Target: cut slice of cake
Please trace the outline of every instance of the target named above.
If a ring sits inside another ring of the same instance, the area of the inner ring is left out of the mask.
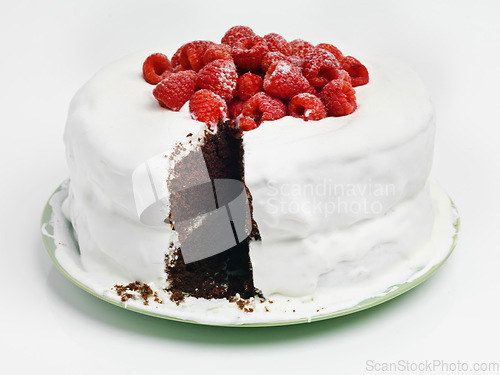
[[[170,193],[170,212],[168,221],[178,234],[178,245],[172,243],[166,262],[167,280],[169,284],[167,290],[172,293],[172,301],[182,301],[186,295],[205,298],[225,298],[230,299],[238,295],[243,298],[248,298],[258,295],[253,283],[251,262],[249,258],[249,240],[259,240],[257,227],[251,216],[251,197],[244,184],[243,148],[240,132],[228,121],[219,123],[215,132],[207,131],[202,144],[174,163],[167,183]],[[234,206],[228,211],[229,206],[239,195],[244,195],[243,206]],[[223,216],[218,215],[214,226],[214,214],[221,210]],[[237,220],[236,216],[243,214],[242,220]],[[241,227],[241,231],[236,230],[237,225]],[[233,181],[241,183],[229,185]]]

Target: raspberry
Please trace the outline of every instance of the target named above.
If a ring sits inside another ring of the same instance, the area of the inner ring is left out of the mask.
[[[173,72],[175,73],[186,70],[181,66],[183,65],[176,65],[174,66],[173,67]]]
[[[304,62],[303,58],[302,58],[298,56],[291,55],[290,57],[289,55],[289,60],[292,64],[296,66],[302,71],[303,66]]]
[[[292,49],[292,55],[298,56],[302,58],[304,58],[310,51],[314,49],[314,47],[312,44],[301,39],[297,39],[290,42],[290,45]]]
[[[245,103],[245,101],[243,101],[237,98],[233,98],[229,104],[228,108],[228,112],[231,119],[236,119],[242,112],[243,107]]]
[[[314,95],[307,93],[302,93],[297,95],[292,98],[288,105],[288,114],[294,117],[298,117],[304,120],[318,121],[326,117],[326,112],[325,107],[321,100]]]
[[[185,44],[178,49],[172,58],[172,64],[176,70],[193,70],[197,72],[203,67],[203,56],[205,52],[208,47],[214,44],[213,42],[207,41],[198,40]]]
[[[344,56],[340,50],[336,47],[331,44],[325,43],[321,43],[316,46],[316,48],[319,48],[327,51],[333,54],[336,58],[339,63],[343,62]]]
[[[239,121],[239,128],[240,132],[242,132],[252,130],[257,128],[258,127],[256,123],[253,118],[247,116],[243,116]]]
[[[264,56],[261,63],[261,67],[263,72],[267,72],[267,71],[272,64],[273,63],[277,61],[285,61],[297,66],[297,67],[301,68],[302,64],[302,60],[299,58],[295,56],[287,56],[280,52],[269,52],[264,55]]]
[[[239,26],[234,26],[229,29],[225,34],[221,40],[221,43],[230,45],[231,46],[237,41],[238,41],[243,38],[255,36],[256,35],[252,29],[250,27],[238,25]]]
[[[203,59],[203,64],[206,65],[213,61],[219,59],[228,60],[232,60],[231,47],[225,44],[213,44],[207,48],[204,54]]]
[[[233,62],[228,60],[215,60],[201,69],[198,74],[198,87],[202,89],[207,89],[222,97],[225,101],[230,101],[235,94],[238,78],[238,74],[235,66]]]
[[[268,51],[268,48],[265,39],[259,36],[255,36],[251,37],[243,38],[233,44],[232,51],[232,55],[235,63],[240,69],[252,71],[256,71],[260,70],[261,63],[264,56]]]
[[[283,102],[276,98],[271,97],[270,95],[263,92],[259,92],[245,102],[242,112],[242,115],[252,118],[258,126],[264,121],[273,121],[286,116],[286,108]]]
[[[346,81],[352,84],[351,82],[351,78],[348,73],[348,72],[342,69],[339,69],[337,73],[338,73],[338,77],[334,78],[337,79],[341,79]]]
[[[174,54],[171,59],[171,63],[173,67],[174,72],[176,72],[182,70],[181,57],[181,55],[185,47],[185,44],[180,47],[177,50]]]
[[[260,76],[250,72],[248,72],[239,77],[237,85],[236,95],[242,100],[247,100],[254,95],[260,91],[262,91],[263,85],[263,80]]]
[[[333,54],[323,49],[314,49],[306,55],[304,60],[303,71],[304,76],[306,77],[311,85],[315,87],[322,87],[333,79],[338,78],[339,63]]]
[[[270,66],[265,76],[263,86],[265,91],[270,94],[279,98],[285,99],[289,99],[298,94],[304,92],[311,92],[312,87],[297,67],[286,61],[277,61]]]
[[[265,54],[263,58],[261,63],[261,67],[263,72],[267,72],[267,71],[272,64],[273,63],[279,61],[286,61],[290,62],[287,57],[283,53],[274,51],[273,52],[269,52]]]
[[[206,51],[208,47],[209,47],[215,44],[210,41],[194,41],[187,44],[185,48],[187,58],[189,62],[189,66],[185,69],[191,69],[197,72],[203,67],[203,58]]]
[[[172,66],[170,61],[166,55],[160,53],[156,53],[147,57],[143,65],[143,76],[146,81],[151,84],[155,85],[172,73]]]
[[[216,125],[221,121],[227,121],[227,109],[226,102],[218,95],[208,90],[202,89],[193,94],[189,103],[189,110],[193,119],[203,122],[212,127]]]
[[[363,64],[353,57],[347,55],[342,63],[342,68],[348,73],[351,78],[351,82],[353,87],[359,86],[368,83],[369,79],[369,74],[367,68]]]
[[[343,79],[334,79],[327,84],[320,93],[320,97],[325,105],[328,116],[344,116],[353,113],[357,107],[355,92],[350,82]]]
[[[279,52],[287,56],[291,55],[292,53],[292,48],[285,38],[278,34],[274,33],[270,33],[270,34],[265,35],[264,38],[266,40],[268,47],[269,51],[274,52]]]
[[[187,102],[196,90],[196,73],[193,71],[183,71],[171,74],[157,85],[153,91],[153,94],[160,104],[173,110],[177,111],[181,109],[183,105]]]

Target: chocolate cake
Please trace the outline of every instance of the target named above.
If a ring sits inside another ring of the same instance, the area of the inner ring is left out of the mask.
[[[197,257],[202,259],[186,264],[181,250],[183,242],[195,240],[205,244],[213,242],[209,236],[218,236],[217,231],[208,231],[189,228],[178,230],[181,247],[171,243],[166,260],[166,272],[172,301],[182,301],[186,295],[202,298],[230,298],[234,297],[249,298],[258,294],[253,284],[252,268],[249,256],[249,239],[259,239],[258,228],[251,215],[251,195],[244,185],[243,146],[240,132],[229,121],[218,123],[216,132],[207,131],[201,146],[201,152],[211,181],[206,183],[198,161],[199,156],[196,150],[190,152],[174,165],[168,183],[169,189],[172,193],[170,200],[171,213],[167,220],[176,231],[176,223],[211,212],[230,203],[241,191],[216,192],[214,181],[234,180],[240,182],[250,204],[250,215],[245,224],[251,226],[251,231],[248,237],[238,242],[234,221],[230,220],[237,244],[222,252],[204,259],[203,254]]]
[[[208,309],[232,301],[276,301],[271,308],[295,312],[306,298],[319,310],[325,305],[320,300],[365,285],[394,285],[426,264],[427,254],[422,255],[445,218],[435,207],[446,207],[444,195],[429,182],[435,127],[433,107],[422,83],[412,70],[393,61],[356,60],[326,42],[314,45],[303,40],[288,41],[274,32],[261,37],[247,27],[239,26],[229,30],[220,42],[195,41],[157,53],[148,50],[112,64],[98,73],[74,97],[69,113],[65,136],[71,183],[64,207],[78,237],[81,265],[88,271],[105,273],[118,283],[137,289],[144,283],[157,292],[166,307],[189,311],[199,305]],[[152,171],[159,173],[159,179],[151,179]]]

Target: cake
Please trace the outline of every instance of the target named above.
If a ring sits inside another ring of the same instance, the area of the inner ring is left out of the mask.
[[[69,195],[62,206],[77,236],[83,268],[116,279],[114,290],[125,296],[128,282],[132,290],[164,292],[166,299],[181,307],[188,300],[226,300],[244,307],[246,301],[294,301],[319,300],[328,291],[374,284],[383,278],[390,285],[425,264],[428,245],[435,229],[438,193],[429,178],[432,160],[435,125],[433,108],[422,83],[410,68],[391,60],[347,57],[331,44],[313,45],[300,39],[289,43],[277,33],[259,37],[249,27],[231,27],[220,44],[204,41],[192,42],[170,50],[140,52],[105,67],[80,89],[70,106],[65,135],[70,176]]]

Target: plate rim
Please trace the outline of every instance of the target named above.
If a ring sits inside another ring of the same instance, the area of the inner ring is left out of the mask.
[[[444,257],[426,272],[413,280],[394,285],[389,286],[385,289],[390,291],[380,296],[374,296],[363,300],[354,306],[327,313],[314,315],[309,318],[299,318],[292,320],[285,320],[265,322],[243,323],[226,324],[203,322],[180,318],[164,314],[157,313],[127,304],[98,293],[71,275],[58,260],[55,254],[57,248],[55,234],[51,233],[47,230],[54,227],[50,222],[53,211],[51,204],[52,198],[63,189],[70,179],[65,179],[51,195],[47,201],[42,212],[41,219],[41,233],[44,246],[56,268],[69,280],[74,284],[88,293],[102,300],[119,307],[145,315],[172,321],[202,325],[226,327],[266,327],[294,325],[319,321],[340,317],[358,312],[374,307],[391,300],[403,294],[416,287],[431,277],[447,260],[456,248],[461,223],[456,206],[452,199],[447,195],[453,211],[455,215],[455,222],[453,223],[454,231],[452,238],[452,244]],[[67,224],[72,225],[68,219]]]

